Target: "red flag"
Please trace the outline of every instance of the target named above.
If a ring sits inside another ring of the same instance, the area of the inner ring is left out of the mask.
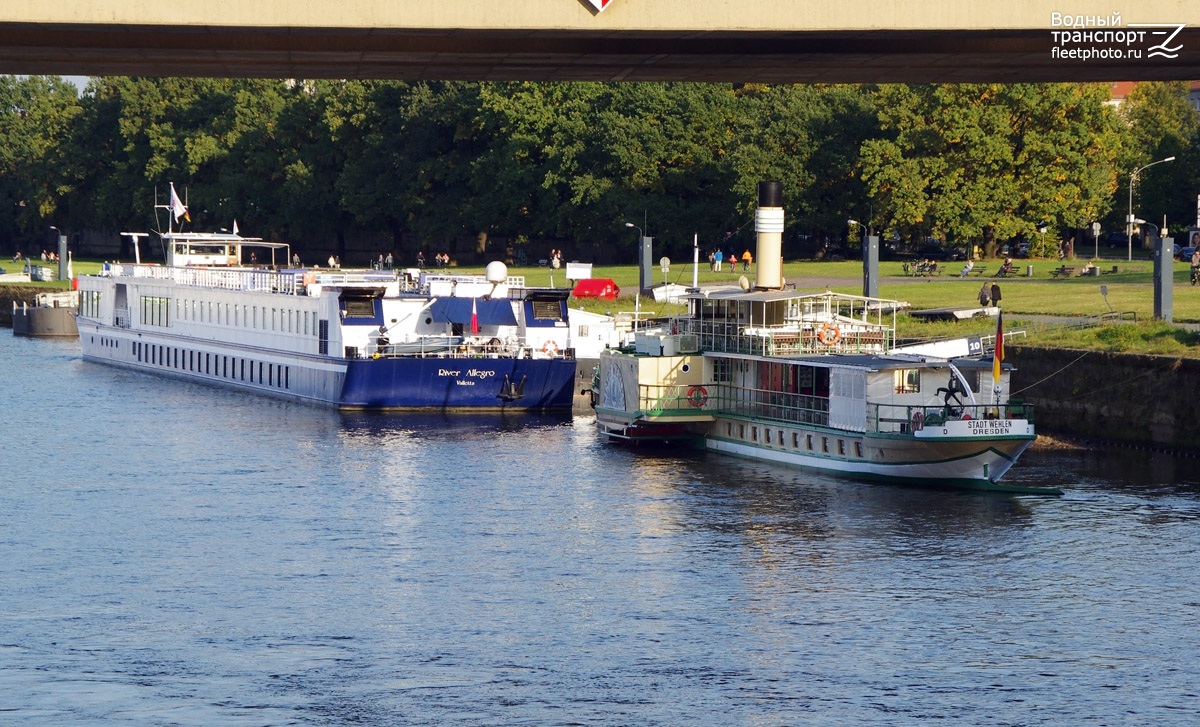
[[[476,303],[476,299],[472,297],[471,331],[473,335],[477,335],[479,332],[479,326]]]
[[[998,313],[993,360],[993,380],[998,383],[1001,377],[1001,364],[1004,359],[1002,317],[1002,311]]]

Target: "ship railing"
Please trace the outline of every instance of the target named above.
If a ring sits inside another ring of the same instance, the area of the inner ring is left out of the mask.
[[[276,293],[295,295],[299,292],[302,274],[295,271],[282,272],[260,269],[243,269],[187,267],[174,267],[138,264],[112,264],[110,268],[110,275],[117,276],[170,280],[178,284],[186,286]]]
[[[549,354],[546,349],[537,352],[523,342],[498,338],[486,339],[465,339],[459,336],[429,336],[413,342],[391,343],[383,345],[371,344],[365,350],[355,347],[347,347],[347,358],[360,358],[366,356],[377,358],[537,358],[559,357],[569,360],[575,360],[575,349],[568,347],[560,350],[556,348]]]
[[[949,421],[988,420],[1020,420],[1034,423],[1034,406],[1019,399],[1011,399],[1002,404],[950,404],[922,406],[891,404],[871,404],[868,408],[868,426],[871,431],[881,433],[908,433],[926,427],[940,426]]]
[[[828,399],[824,397],[719,384],[698,385],[640,385],[639,390],[639,409],[654,416],[675,416],[703,414],[739,416],[782,423],[828,425],[829,419]]]
[[[884,353],[893,345],[893,332],[889,329],[863,325],[852,322],[813,323],[805,325],[790,324],[778,326],[747,326],[737,322],[723,322],[686,320],[678,327],[682,332],[696,334],[701,350],[707,351],[781,357],[819,353]]]

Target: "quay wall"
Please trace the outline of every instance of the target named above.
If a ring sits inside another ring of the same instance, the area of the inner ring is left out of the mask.
[[[1006,346],[1006,361],[1013,364],[1012,394],[1035,405],[1035,421],[1038,432],[1169,451],[1200,454],[1200,359],[1049,348]]]
[[[31,305],[35,304],[37,293],[46,292],[50,288],[42,288],[23,285],[0,285],[0,326],[11,328],[13,324],[13,302],[20,304],[25,303]]]

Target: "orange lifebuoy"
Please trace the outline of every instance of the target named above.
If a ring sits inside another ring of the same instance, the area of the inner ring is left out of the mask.
[[[705,387],[701,386],[691,386],[688,392],[688,401],[696,408],[702,407],[708,402],[708,393]]]
[[[827,322],[819,330],[817,336],[818,341],[823,345],[830,346],[834,345],[840,341],[841,337],[840,331],[837,326]]]
[[[542,350],[547,356],[554,357],[558,355],[559,351],[557,344],[553,341],[547,341],[543,346]]]

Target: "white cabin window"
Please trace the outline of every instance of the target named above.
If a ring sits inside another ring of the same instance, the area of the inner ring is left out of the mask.
[[[169,315],[170,307],[170,299],[160,296],[141,296],[141,322],[146,325],[161,327],[168,327],[170,323]]]
[[[732,379],[732,362],[728,359],[717,358],[712,361],[712,381],[718,383],[729,383]]]
[[[915,393],[921,392],[920,379],[920,369],[899,369],[894,371],[894,390],[896,394]]]

